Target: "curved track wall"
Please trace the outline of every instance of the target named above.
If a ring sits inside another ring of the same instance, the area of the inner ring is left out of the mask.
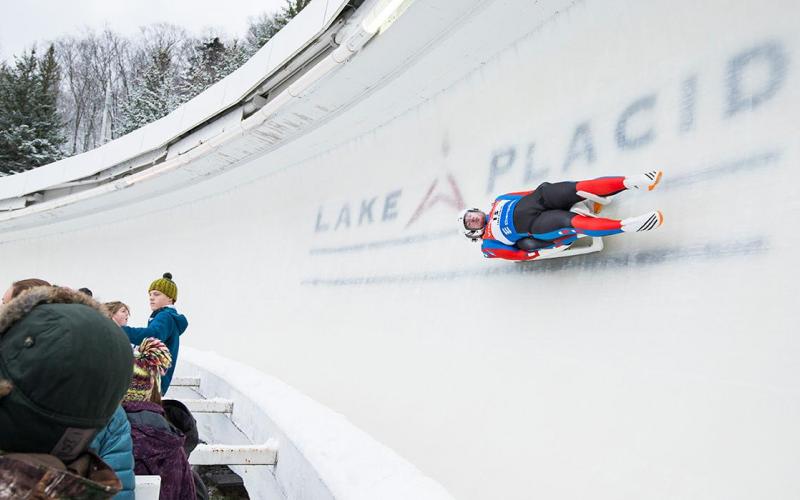
[[[181,290],[178,305],[190,319],[186,343],[231,357],[278,377],[340,413],[441,482],[457,498],[792,498],[800,491],[797,418],[800,414],[796,293],[798,138],[800,35],[796,2],[561,2],[548,7],[527,2],[488,2],[415,54],[381,51],[390,40],[410,36],[436,3],[419,0],[358,57],[408,59],[403,69],[337,118],[278,151],[204,183],[106,213],[3,236],[1,277],[6,281],[34,275],[77,286],[90,286],[104,299],[122,299],[132,304],[135,324],[146,320],[145,286],[163,271],[172,271]],[[552,181],[641,172],[655,167],[666,170],[665,182],[653,193],[624,193],[606,210],[621,217],[660,207],[667,221],[657,232],[609,237],[601,254],[527,264],[487,261],[455,231],[455,216],[463,205],[487,205],[494,195]],[[525,25],[546,7],[558,12]]]

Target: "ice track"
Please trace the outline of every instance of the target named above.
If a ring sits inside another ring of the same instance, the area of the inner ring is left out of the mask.
[[[415,1],[402,4],[397,20],[327,76],[264,116],[251,128],[236,129],[245,115],[218,115],[227,101],[207,98],[190,121],[189,111],[131,149],[141,154],[164,147],[164,162],[184,156],[186,163],[139,180],[59,203],[55,197],[0,216],[0,277],[4,282],[32,276],[92,289],[104,299],[130,302],[136,324],[146,321],[145,286],[160,273],[171,270],[181,290],[178,306],[191,322],[183,342],[196,349],[213,351],[277,378],[333,410],[419,468],[459,499],[791,499],[800,495],[800,399],[797,268],[800,163],[797,118],[800,113],[798,2],[578,1]],[[603,253],[527,264],[488,261],[455,230],[456,215],[463,206],[486,206],[495,194],[535,187],[540,182],[634,173],[657,168],[666,172],[656,191],[623,193],[605,210],[621,217],[661,208],[666,224],[655,232],[607,237]],[[311,39],[339,15],[332,2],[315,0],[318,28],[307,30]],[[24,194],[23,181],[2,178],[0,192],[10,198]],[[180,134],[197,119],[207,133],[198,144]]]

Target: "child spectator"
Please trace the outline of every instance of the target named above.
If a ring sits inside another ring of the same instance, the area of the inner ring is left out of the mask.
[[[111,319],[120,326],[127,326],[128,321],[130,313],[130,308],[125,304],[119,301],[113,301],[105,304],[109,312]]]
[[[163,277],[153,281],[148,288],[150,307],[152,311],[146,328],[138,328],[126,326],[122,327],[129,338],[131,343],[135,345],[141,343],[145,338],[152,337],[161,341],[168,347],[173,363],[161,379],[161,394],[165,394],[169,388],[178,356],[180,341],[180,336],[187,328],[188,322],[185,316],[178,313],[174,306],[177,299],[178,290],[176,285],[172,280],[171,273],[164,273]]]
[[[141,475],[161,475],[160,500],[195,500],[195,486],[190,465],[184,448],[185,436],[165,418],[164,408],[153,400],[160,401],[160,393],[158,389],[158,376],[164,374],[171,364],[170,352],[160,340],[153,338],[145,338],[134,352],[134,362],[133,379],[129,389],[123,400],[123,405],[131,426],[135,464],[134,473]]]
[[[122,490],[115,496],[113,500],[135,500],[135,484],[133,448],[131,433],[131,428],[124,409],[119,406],[108,424],[102,429],[91,443],[90,448],[113,469],[122,484]],[[122,326],[127,323],[128,313],[127,305],[117,301],[104,304],[109,316],[117,325]]]

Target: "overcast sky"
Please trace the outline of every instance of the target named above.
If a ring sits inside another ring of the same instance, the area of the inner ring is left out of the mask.
[[[126,35],[135,34],[140,26],[161,22],[167,22],[184,27],[191,33],[199,33],[206,27],[220,28],[228,35],[242,37],[246,29],[248,17],[254,17],[263,12],[274,13],[285,4],[285,0],[0,0],[0,60],[7,60],[37,43],[41,46],[43,42],[65,35],[79,35],[84,27],[88,27],[100,32],[106,24],[113,30]]]

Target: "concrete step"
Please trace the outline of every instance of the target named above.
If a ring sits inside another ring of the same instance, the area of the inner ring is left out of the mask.
[[[270,439],[265,443],[253,444],[235,424],[230,418],[233,411],[233,400],[222,398],[205,399],[200,388],[200,379],[196,377],[174,377],[167,397],[181,401],[192,413],[195,417],[201,442],[193,451],[189,458],[190,464],[200,466],[218,465],[231,466],[254,466],[275,465],[277,461],[278,443],[277,439]]]
[[[188,399],[204,399],[203,395],[199,391],[199,387],[185,386],[177,386],[171,385],[166,395],[164,395],[164,399],[173,399],[182,401]]]
[[[234,445],[212,444],[201,444],[197,446],[188,459],[192,465],[273,465],[277,462],[278,441],[270,438],[266,443],[258,445]]]
[[[199,387],[200,383],[200,377],[190,377],[174,376],[171,382],[170,387]]]
[[[158,500],[160,495],[160,491],[161,477],[157,475],[135,475],[135,500]]]
[[[192,413],[225,413],[230,414],[233,410],[233,401],[221,398],[216,398],[212,399],[180,399]]]

